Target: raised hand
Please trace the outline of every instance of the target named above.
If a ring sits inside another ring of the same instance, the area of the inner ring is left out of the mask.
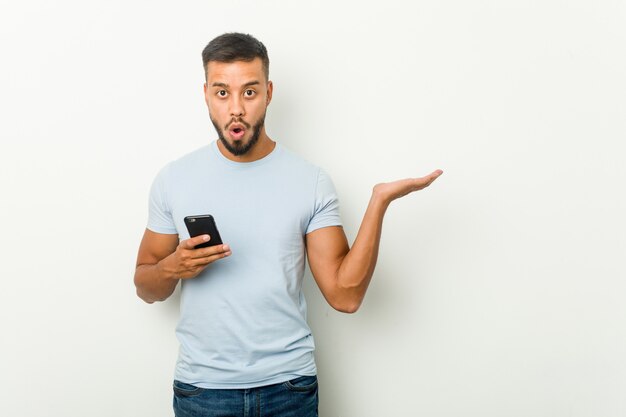
[[[440,176],[444,172],[441,170],[436,170],[426,176],[418,178],[409,178],[386,183],[381,183],[376,185],[373,190],[374,194],[379,197],[387,204],[391,203],[391,201],[427,187]]]

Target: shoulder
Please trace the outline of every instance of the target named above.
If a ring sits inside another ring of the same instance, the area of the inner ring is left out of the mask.
[[[312,178],[318,183],[330,183],[331,187],[333,187],[331,177],[325,169],[311,162],[292,151],[282,146],[282,152],[288,162],[299,168],[299,170]],[[293,170],[297,172],[298,170]]]
[[[284,146],[280,144],[281,150],[280,157],[281,163],[292,169],[296,172],[311,175],[317,177],[320,171],[320,167],[312,163],[303,157]]]
[[[164,190],[169,188],[177,183],[183,178],[187,178],[197,172],[197,170],[203,166],[206,166],[206,159],[208,152],[208,146],[204,146],[167,163],[159,169],[153,181],[152,190],[159,189]]]

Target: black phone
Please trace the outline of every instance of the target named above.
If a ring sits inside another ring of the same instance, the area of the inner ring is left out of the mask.
[[[195,246],[195,249],[208,247],[222,244],[223,243],[217,228],[214,218],[210,215],[194,215],[185,217],[184,220],[186,226],[189,232],[190,237],[194,237],[205,234],[207,234],[211,237],[209,241]]]

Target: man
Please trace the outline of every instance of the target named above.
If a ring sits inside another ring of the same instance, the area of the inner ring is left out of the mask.
[[[135,278],[138,296],[149,303],[166,300],[181,281],[181,316],[176,332],[181,345],[174,379],[174,407],[176,416],[250,416],[301,417],[316,416],[318,401],[313,339],[306,321],[306,304],[301,291],[306,253],[313,276],[328,303],[339,311],[353,313],[361,304],[376,264],[383,219],[387,206],[395,199],[428,186],[442,173],[438,170],[425,177],[376,185],[356,239],[351,249],[341,226],[337,198],[331,181],[324,172],[283,148],[266,134],[264,121],[267,108],[272,98],[273,85],[269,78],[269,60],[265,46],[251,35],[228,33],[213,39],[202,52],[205,75],[204,94],[210,117],[219,139],[169,164],[158,175],[151,188],[149,222],[139,249]],[[213,214],[225,244],[199,249],[193,247],[212,239],[207,235],[190,238],[183,221],[186,215]]]

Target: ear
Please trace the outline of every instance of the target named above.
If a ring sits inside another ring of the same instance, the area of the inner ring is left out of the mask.
[[[273,85],[272,81],[268,81],[267,86],[266,105],[267,107],[270,103],[272,98],[273,89]]]

